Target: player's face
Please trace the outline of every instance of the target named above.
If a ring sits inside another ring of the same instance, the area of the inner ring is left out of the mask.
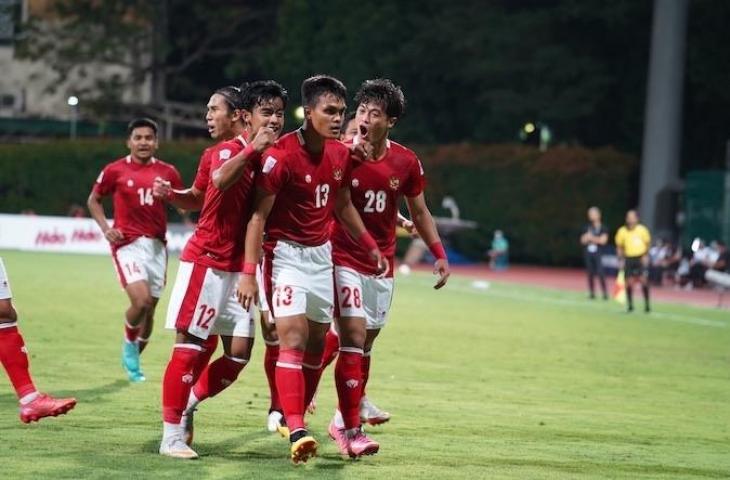
[[[136,127],[131,133],[127,141],[127,146],[129,149],[132,156],[141,161],[145,162],[152,158],[158,147],[157,137],[154,131],[151,127]]]
[[[382,105],[371,102],[358,105],[355,118],[358,124],[359,132],[363,139],[375,144],[381,142],[387,137],[389,129],[395,125],[396,118],[392,117],[388,117]]]
[[[261,103],[254,107],[253,112],[244,112],[244,119],[251,131],[255,133],[262,127],[270,127],[275,133],[277,138],[281,135],[285,121],[284,110],[284,101],[277,97],[272,99],[262,101]]]
[[[325,93],[318,98],[316,103],[313,107],[305,106],[305,117],[308,127],[314,129],[321,137],[331,139],[338,139],[339,137],[346,106],[344,99],[330,93]]]
[[[241,113],[238,109],[232,111],[231,107],[222,95],[216,93],[211,96],[207,105],[206,122],[210,136],[214,139],[225,139],[234,137],[233,127],[234,123],[241,119]]]
[[[637,214],[633,211],[629,211],[626,215],[626,222],[627,226],[632,227],[638,224],[638,218]]]
[[[350,120],[342,131],[340,138],[341,141],[346,142],[352,140],[358,133],[358,127],[357,122],[355,118]]]

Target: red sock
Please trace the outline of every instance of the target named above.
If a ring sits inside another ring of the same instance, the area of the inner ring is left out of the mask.
[[[322,370],[326,369],[337,357],[340,345],[339,344],[339,337],[331,328],[327,333],[325,339],[325,347],[322,359],[323,367],[322,365]]]
[[[359,412],[360,401],[362,394],[362,365],[363,351],[357,348],[341,347],[335,369],[335,380],[339,403],[339,408],[343,418],[346,429],[358,428],[361,424]]]
[[[371,362],[371,351],[370,351],[363,354],[362,361],[362,397],[366,396],[366,386],[368,382]]]
[[[133,344],[138,338],[141,329],[140,325],[132,327],[127,321],[125,321],[124,330],[125,336],[125,340]]]
[[[269,412],[274,410],[281,411],[282,407],[279,398],[278,391],[276,385],[276,363],[279,356],[279,345],[266,345],[264,360],[264,368],[270,391],[270,399],[271,399]]]
[[[322,364],[322,358],[323,352],[315,353],[305,352],[304,355],[302,365],[302,371],[304,376],[305,390],[304,405],[308,406],[312,400],[317,390],[320,379],[323,371]]]
[[[163,420],[168,423],[179,424],[181,420],[182,414],[187,405],[190,392],[193,385],[193,370],[197,360],[201,352],[198,348],[188,348],[177,344],[174,349],[163,378],[162,407],[163,405]]]
[[[219,341],[219,335],[211,335],[202,343],[203,350],[198,357],[193,370],[194,382],[197,382],[202,372],[208,365],[212,356],[216,351]]]
[[[199,380],[194,385],[192,391],[198,401],[202,401],[208,398],[213,397],[232,384],[237,378],[245,366],[247,361],[240,359],[236,359],[223,355],[205,368],[200,376]]]
[[[19,399],[37,391],[30,376],[28,357],[23,338],[15,325],[11,327],[0,328],[0,360],[7,373]]]
[[[304,401],[305,387],[304,377],[302,371],[302,362],[304,354],[302,351],[291,349],[280,350],[278,360],[276,364],[276,385],[286,422],[291,432],[305,428],[304,421],[304,414],[305,406]]]

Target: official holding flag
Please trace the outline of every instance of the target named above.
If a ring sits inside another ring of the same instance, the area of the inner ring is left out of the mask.
[[[615,239],[620,268],[624,272],[626,280],[626,289],[627,311],[633,312],[633,284],[640,282],[644,299],[645,313],[650,312],[648,276],[648,253],[651,241],[650,232],[644,225],[640,224],[637,212],[633,210],[629,210],[626,215],[626,224],[620,228],[616,234]]]

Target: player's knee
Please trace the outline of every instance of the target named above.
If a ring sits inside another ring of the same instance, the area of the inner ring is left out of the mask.
[[[150,296],[140,296],[132,299],[132,306],[136,309],[145,314],[150,312],[154,307],[154,299]]]
[[[11,323],[17,321],[17,314],[13,306],[11,301],[9,299],[0,300],[0,323]]]

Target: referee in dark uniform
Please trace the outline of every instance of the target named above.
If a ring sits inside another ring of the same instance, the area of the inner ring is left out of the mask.
[[[589,299],[595,299],[594,279],[597,276],[599,280],[604,301],[608,299],[606,283],[602,262],[603,250],[608,241],[608,230],[603,224],[601,220],[601,213],[598,207],[590,207],[587,214],[589,222],[585,226],[581,236],[580,241],[584,248],[584,255],[588,279],[589,295]]]

